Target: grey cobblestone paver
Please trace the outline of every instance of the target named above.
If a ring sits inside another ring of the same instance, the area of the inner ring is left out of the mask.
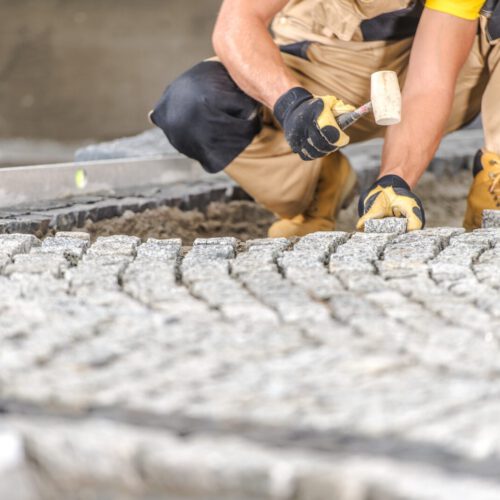
[[[364,228],[365,232],[370,233],[393,233],[402,234],[407,231],[407,219],[403,218],[389,217],[382,219],[371,219],[367,220]]]
[[[500,210],[484,210],[483,213],[483,228],[499,228],[500,226]]]
[[[500,228],[487,228],[468,233],[456,228],[434,228],[408,234],[320,232],[297,240],[254,240],[243,243],[233,238],[199,239],[188,249],[178,240],[141,240],[130,236],[104,237],[91,244],[83,233],[62,233],[41,241],[26,235],[0,235],[0,444],[0,494],[5,484],[23,499],[68,499],[84,483],[89,489],[77,498],[280,499],[337,499],[495,499],[500,497],[498,420],[500,388]]]
[[[0,256],[5,257],[12,257],[17,254],[21,254],[29,252],[32,247],[40,245],[40,241],[35,237],[31,235],[17,234],[10,235],[0,235]]]

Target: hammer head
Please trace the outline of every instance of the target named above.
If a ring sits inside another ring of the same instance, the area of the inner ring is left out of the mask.
[[[371,98],[375,120],[378,125],[387,126],[396,124],[401,121],[401,93],[397,74],[393,71],[380,71],[372,74],[371,81]]]

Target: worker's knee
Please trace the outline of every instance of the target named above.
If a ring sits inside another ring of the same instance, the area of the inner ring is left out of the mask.
[[[151,116],[152,122],[163,130],[172,144],[181,149],[183,144],[182,138],[192,133],[194,125],[204,119],[208,107],[213,107],[214,96],[212,94],[209,83],[205,75],[204,63],[201,63],[179,77],[168,86],[154,110]]]
[[[200,162],[208,172],[217,172],[223,169],[247,147],[261,128],[259,112],[260,106],[256,101],[245,94],[237,87],[222,64],[215,61],[206,61],[197,65],[177,79],[168,87],[151,115],[152,122],[162,129],[173,146],[183,154]]]

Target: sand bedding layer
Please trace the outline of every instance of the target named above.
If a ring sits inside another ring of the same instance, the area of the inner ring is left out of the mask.
[[[242,240],[265,237],[268,227],[275,220],[275,216],[251,201],[234,201],[229,203],[211,203],[204,212],[196,210],[190,211],[182,211],[176,208],[164,207],[139,213],[127,212],[120,217],[101,221],[96,223],[89,221],[84,228],[94,237],[119,234],[135,235],[143,238],[182,238],[185,245],[190,245],[195,238],[204,237],[234,236]],[[471,180],[470,171],[463,171],[456,175],[439,177],[431,173],[425,173],[416,192],[423,201],[427,216],[428,226],[461,226],[466,205],[466,199]],[[339,214],[337,230],[353,231],[357,220],[357,196],[351,206]]]

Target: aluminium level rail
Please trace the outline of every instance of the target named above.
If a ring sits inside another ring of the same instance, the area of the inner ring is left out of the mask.
[[[194,162],[180,155],[164,156],[130,159],[109,160],[0,168],[0,207],[27,206],[43,201],[65,199],[77,196],[107,193],[111,194],[118,190],[123,190],[155,184],[165,185],[180,182],[199,181],[209,176]]]
[[[30,166],[0,168],[0,208],[19,206],[27,206],[45,201],[67,199],[72,197],[96,194],[113,194],[118,190],[124,190],[152,185],[163,185],[181,182],[194,182],[209,179],[225,178],[225,174],[208,174],[195,162],[179,154],[173,154],[129,159],[106,160]],[[449,135],[443,140],[434,160],[460,165],[470,162],[478,148],[482,147],[484,139],[482,130],[469,130],[459,131]],[[378,171],[382,146],[382,139],[376,139],[347,147],[345,152],[361,178],[366,174],[373,177]]]

